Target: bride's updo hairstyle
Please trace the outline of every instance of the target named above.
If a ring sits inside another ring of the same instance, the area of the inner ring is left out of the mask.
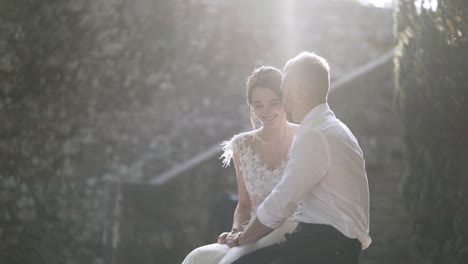
[[[249,76],[247,80],[246,91],[247,103],[249,107],[250,119],[253,128],[255,129],[255,123],[253,114],[251,110],[252,99],[252,95],[255,88],[260,87],[269,89],[273,92],[282,100],[283,95],[281,90],[282,72],[278,69],[274,67],[270,66],[261,66],[261,67],[254,69],[250,76]]]

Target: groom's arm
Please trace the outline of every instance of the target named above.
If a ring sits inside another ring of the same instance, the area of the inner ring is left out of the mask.
[[[256,217],[238,239],[239,244],[247,244],[258,240],[280,226],[294,211],[295,207],[294,205],[299,203],[310,190],[324,178],[329,166],[329,153],[327,144],[322,136],[317,131],[308,131],[303,134],[296,137],[290,152],[290,160],[285,170],[285,174],[279,184],[274,188],[272,192],[258,208]]]
[[[272,192],[257,209],[257,216],[261,223],[271,228],[278,228],[293,212],[290,206],[299,204],[298,211],[300,213],[301,207],[300,203],[311,190],[324,179],[330,165],[328,145],[324,137],[317,131],[310,129],[297,135],[290,152],[290,158],[283,177],[278,185],[274,188]]]
[[[255,217],[237,239],[237,245],[233,240],[232,243],[228,244],[230,247],[235,246],[247,244],[254,242],[262,238],[267,235],[275,229],[273,229],[268,227],[264,225],[259,221],[257,217]]]

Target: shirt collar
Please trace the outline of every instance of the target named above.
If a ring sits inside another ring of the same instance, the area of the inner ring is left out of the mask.
[[[320,118],[318,117],[323,117],[327,112],[331,112],[331,110],[328,104],[329,103],[324,103],[316,106],[307,114],[306,115],[301,123],[301,124],[310,123],[314,123]]]

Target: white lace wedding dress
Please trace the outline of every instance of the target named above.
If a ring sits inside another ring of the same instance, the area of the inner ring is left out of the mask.
[[[247,138],[252,136],[245,133],[243,133],[233,137],[230,141],[223,142],[223,148],[224,152],[222,156],[224,166],[229,166],[234,150],[238,150],[241,170],[243,175],[246,188],[252,201],[251,220],[255,215],[256,209],[270,193],[282,177],[287,161],[284,160],[274,168],[270,168],[267,164],[263,162],[259,153],[255,153],[252,148],[247,142]],[[284,222],[282,226],[256,242],[238,247],[230,248],[227,245],[215,243],[197,248],[188,255],[183,262],[183,264],[229,264],[242,256],[261,248],[284,241],[285,239],[284,234],[292,232],[296,226],[296,223],[289,219]]]

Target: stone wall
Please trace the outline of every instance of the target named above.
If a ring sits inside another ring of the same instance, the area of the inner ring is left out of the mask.
[[[200,245],[215,242],[221,230],[226,230],[232,221],[233,207],[234,203],[229,201],[229,196],[235,193],[236,188],[234,171],[232,167],[228,169],[222,168],[218,157],[214,157],[195,168],[182,174],[164,185],[124,184],[121,188],[121,212],[119,222],[119,241],[118,246],[115,250],[115,263],[121,264],[130,263],[148,264],[153,263],[180,263],[185,255],[192,249]]]

